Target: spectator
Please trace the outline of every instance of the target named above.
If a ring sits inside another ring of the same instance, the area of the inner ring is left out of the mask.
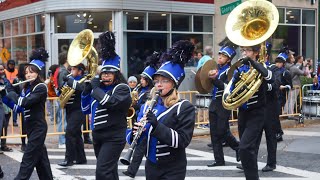
[[[15,67],[15,61],[11,59],[9,61],[8,59],[6,70],[5,68],[5,73],[6,77],[10,82],[12,84],[14,79],[17,77],[18,71]]]
[[[131,92],[137,85],[137,78],[134,76],[130,76],[128,79],[128,84],[131,89]]]
[[[69,74],[68,69],[69,65],[67,61],[67,52],[63,52],[59,54],[59,69],[55,72],[54,76],[58,77],[55,79],[56,83],[54,83],[58,85],[57,91],[59,93],[56,95],[60,95],[61,92],[60,91],[64,84],[63,78],[65,77]],[[67,114],[63,113],[63,108],[62,110],[59,103],[57,100],[56,104],[58,112],[57,117],[58,131],[60,132],[64,132],[67,125],[66,119],[66,115]],[[59,148],[65,148],[65,135],[59,135]],[[64,123],[64,127],[62,127],[63,121]],[[63,114],[63,118],[62,120],[62,116]],[[63,130],[61,129],[64,128]]]
[[[286,69],[290,72],[293,86],[299,86],[299,88],[294,88],[290,90],[288,95],[288,99],[285,105],[284,110],[284,114],[289,114],[289,118],[294,118],[290,116],[296,111],[294,111],[296,102],[297,102],[297,98],[300,92],[301,83],[300,81],[300,77],[301,75],[305,76],[307,74],[306,69],[306,65],[307,65],[305,61],[303,61],[303,57],[301,56],[297,56],[296,60],[293,55],[295,53],[291,51],[290,50],[288,61],[285,66],[286,66]],[[302,57],[302,61],[301,59]]]
[[[313,70],[313,66],[312,68],[313,64],[313,60],[311,58],[307,58],[306,60],[307,64],[306,67],[307,77],[310,78],[314,76],[312,76]]]
[[[48,79],[44,82],[47,84],[48,90],[48,97],[51,98],[57,97],[56,90],[55,92],[54,78],[54,74],[57,69],[58,69],[59,65],[55,64],[49,67],[48,74]],[[56,100],[52,99],[49,99],[47,102],[47,111],[50,116],[50,120],[52,124],[54,121],[54,117],[57,112],[54,113],[54,109],[57,110],[57,108],[54,108],[55,104],[56,104]]]
[[[3,120],[1,127],[4,127],[0,129],[1,131],[1,136],[6,136],[7,134],[7,130],[9,122],[9,121],[11,114],[10,110],[6,105],[1,103],[1,107],[2,106],[4,110],[5,118]],[[4,66],[3,64],[0,64],[0,84],[6,86],[10,86],[10,84],[9,80],[5,77]],[[12,151],[12,149],[7,146],[6,143],[6,138],[2,139],[1,140],[1,151]]]
[[[213,53],[212,47],[210,46],[206,46],[205,49],[205,55],[198,61],[197,70],[201,68],[205,63],[207,61],[211,59],[212,59]]]
[[[14,79],[13,84],[18,83],[22,81],[26,80],[25,77],[25,68],[27,64],[28,63],[26,63],[19,64],[17,78]],[[24,118],[24,113],[20,113],[21,120],[20,123],[21,123],[20,125],[22,129],[22,134],[25,135],[27,133],[26,130]],[[21,141],[22,143],[21,147],[21,151],[24,152],[26,148],[26,137],[21,137]],[[20,84],[19,86],[14,87],[14,90],[17,94],[21,94],[24,84]],[[14,117],[17,116],[18,113],[15,111],[14,110],[13,115]]]

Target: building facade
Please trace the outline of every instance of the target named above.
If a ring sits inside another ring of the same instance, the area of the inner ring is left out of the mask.
[[[73,1],[61,0],[1,0],[0,5],[0,51],[4,48],[8,49],[12,58],[18,63],[27,62],[32,48],[45,47],[49,52],[50,57],[46,67],[58,63],[58,54],[67,51],[72,40],[82,30],[88,28],[94,32],[95,40],[94,46],[98,49],[97,37],[103,32],[109,30],[114,31],[116,36],[116,51],[121,57],[121,70],[125,76],[140,74],[143,69],[146,56],[150,55],[154,51],[164,51],[176,41],[184,39],[192,41],[196,45],[195,53],[202,52],[207,45],[214,47],[214,57],[217,57],[219,48],[218,44],[225,36],[225,22],[228,16],[228,12],[221,12],[221,7],[232,3],[246,1],[244,0],[225,0],[221,1],[207,0],[92,0],[88,1],[82,0]],[[271,39],[273,46],[273,58],[277,54],[283,43],[288,44],[290,48],[298,54],[307,58],[318,59],[318,1],[313,5],[310,0],[272,0],[279,10],[280,20],[278,27]],[[193,59],[188,63],[186,80],[181,86],[181,90],[195,90],[194,83],[194,75],[197,59]]]

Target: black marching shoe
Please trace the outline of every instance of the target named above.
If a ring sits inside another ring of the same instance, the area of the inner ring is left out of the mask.
[[[4,176],[4,174],[0,166],[0,178],[3,178]]]
[[[275,164],[274,166],[270,165],[266,165],[263,169],[262,167],[262,171],[265,172],[273,171],[275,168],[276,170],[276,168]]]
[[[67,167],[68,166],[72,166],[75,164],[73,162],[65,161],[62,162],[57,164],[60,166]]]
[[[74,164],[87,164],[87,160],[82,160],[84,161],[75,161]]]
[[[240,164],[235,167],[241,170],[243,170],[243,168],[242,164]]]
[[[213,163],[206,165],[209,167],[221,166],[225,166],[225,165],[224,161],[223,163],[219,163],[215,161],[213,161]]]
[[[89,138],[84,140],[84,144],[93,144],[92,140]]]
[[[127,176],[132,177],[130,178],[135,178],[135,175],[132,174],[127,171],[123,171],[122,173]]]
[[[240,160],[239,150],[236,150],[236,161],[239,162]]]
[[[277,133],[276,136],[277,142],[279,142],[283,141],[283,136],[282,138],[283,133]]]
[[[21,147],[21,151],[24,152],[25,152],[26,148],[26,144],[22,144]]]

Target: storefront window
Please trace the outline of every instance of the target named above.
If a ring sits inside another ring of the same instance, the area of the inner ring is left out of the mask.
[[[32,51],[30,50],[35,49],[41,47],[45,47],[44,40],[44,34],[40,34],[38,35],[34,35],[28,36],[29,40],[28,51]]]
[[[18,19],[14,19],[12,22],[12,35],[15,36],[13,35],[18,35],[19,30],[18,32],[19,24]]]
[[[284,17],[285,12],[284,14],[285,10],[286,9],[280,8],[278,8],[279,16],[279,23],[284,23],[284,19],[285,15]]]
[[[314,53],[315,47],[315,27],[305,26],[307,27],[302,27],[302,55],[306,57],[306,58],[310,58],[314,59],[315,51]]]
[[[35,30],[36,32],[40,32],[44,31],[45,25],[45,15],[36,15],[35,18],[36,22],[35,20],[36,24],[35,22],[36,27],[35,25]]]
[[[19,34],[26,34],[26,18],[24,17],[22,18],[20,18],[19,21]]]
[[[35,31],[35,17],[33,16],[29,16],[31,17],[27,17],[28,25],[28,33],[34,33]]]
[[[123,29],[134,30],[145,30],[146,28],[146,22],[145,24],[146,18],[146,13],[142,12],[125,12],[125,28]]]
[[[193,19],[194,25],[193,23],[194,29],[194,31],[197,32],[210,32],[214,31],[211,29],[213,28],[212,21],[212,16],[194,16],[194,21]]]
[[[169,14],[163,13],[149,13],[148,16],[148,30],[162,31],[166,31],[169,30]]]
[[[27,40],[26,36],[22,37],[18,37],[12,38],[12,48],[11,55],[14,60],[19,63],[26,62],[27,62]]]
[[[134,33],[128,32],[127,35],[127,56],[128,74],[129,76],[134,75],[138,75],[143,71],[145,64],[146,57],[150,55],[155,51],[165,51],[167,48],[168,34],[164,33]]]
[[[290,49],[297,53],[294,55],[298,55],[300,52],[300,26],[289,26],[279,25],[273,36],[272,45],[273,43],[273,49],[277,51],[277,52],[282,48],[283,44],[287,44],[289,48]]]
[[[209,46],[213,46],[213,35],[211,34],[172,34],[172,43],[175,43],[176,41],[183,40],[187,40],[191,41],[194,45],[195,46],[194,53],[192,54],[196,55],[199,51],[199,53],[203,53],[204,47]],[[189,62],[185,65],[188,66],[197,66],[198,59],[196,58],[191,58]]]
[[[90,29],[94,32],[103,32],[108,30],[112,30],[112,12],[75,12],[71,13],[61,13],[55,14],[55,32],[60,33],[77,33],[83,30],[84,29]]]
[[[300,24],[300,9],[287,9],[286,14],[286,23],[289,24]]]
[[[173,14],[172,17],[172,31],[191,31],[192,24],[191,21],[191,16],[189,15],[181,15]]]
[[[4,37],[3,30],[4,26],[3,28],[3,24],[4,23],[0,22],[0,37]]]
[[[302,13],[302,24],[315,24],[315,11],[313,10],[303,10]]]
[[[12,21],[5,21],[4,23],[3,21],[4,31],[4,36],[6,37],[7,36],[11,36],[11,23],[10,22]]]

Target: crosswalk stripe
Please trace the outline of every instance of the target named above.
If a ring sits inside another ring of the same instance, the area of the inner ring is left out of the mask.
[[[211,161],[215,160],[213,158],[199,157],[187,157],[187,160],[190,161]],[[59,159],[64,160],[65,158],[65,156],[63,155],[48,155],[49,159],[55,159],[55,160]],[[86,156],[87,160],[96,160],[96,157],[94,156],[87,156],[89,155]],[[143,159],[144,160],[146,160],[145,156]]]
[[[316,132],[304,131],[299,131],[289,130],[285,130],[284,133],[285,135],[298,136],[315,136],[319,137],[320,136],[320,132]]]
[[[275,177],[260,177],[260,180],[301,180],[301,178],[289,178],[283,177],[279,178]],[[186,177],[185,180],[212,180],[213,177]],[[244,180],[244,178],[242,177],[217,177],[217,179],[226,180]],[[81,178],[83,178],[87,180],[95,180],[95,177],[93,176],[81,176]],[[119,180],[132,180],[132,178],[130,178],[126,176],[119,176]],[[137,180],[144,180],[147,179],[143,176],[137,176],[133,179]],[[308,179],[303,178],[303,180],[317,180],[319,179],[307,178]]]
[[[241,171],[235,167],[237,166],[219,166],[215,167],[199,166],[187,166],[187,170],[222,170],[224,171],[229,170],[234,170]],[[69,169],[86,170],[94,170],[96,169],[96,165],[75,165],[67,167],[67,168],[59,166],[54,164],[54,165],[51,166],[58,169]],[[118,168],[120,170],[127,170],[128,166],[123,165],[119,165]],[[141,165],[139,168],[139,170],[144,170],[145,168],[146,167]]]

